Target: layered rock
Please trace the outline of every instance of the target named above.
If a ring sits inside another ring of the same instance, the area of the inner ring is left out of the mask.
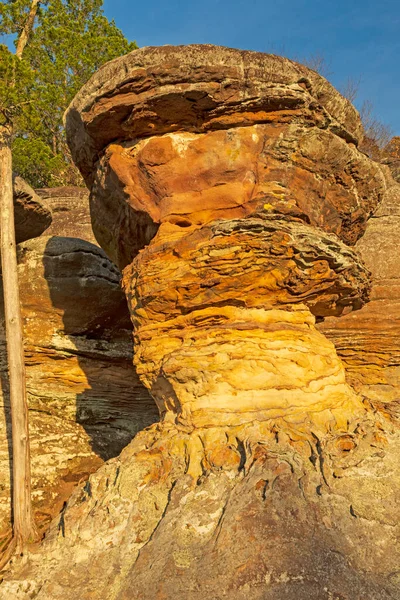
[[[109,63],[87,84],[85,93],[77,96],[66,115],[69,142],[76,162],[92,189],[91,200],[94,232],[100,244],[121,268],[129,264],[139,249],[152,239],[160,223],[166,222],[197,226],[214,219],[241,218],[254,213],[267,203],[274,212],[293,215],[338,234],[347,242],[354,243],[364,229],[366,220],[376,206],[382,192],[382,177],[379,168],[354,148],[361,134],[361,124],[355,109],[328,82],[309,69],[281,57],[203,46],[192,46],[185,49],[166,46],[162,48],[146,48]],[[168,71],[161,66],[168,61]]]
[[[387,185],[381,169],[356,149],[362,126],[355,110],[320,75],[279,57],[212,47],[145,48],[108,64],[95,75],[72,102],[65,120],[72,153],[91,190],[91,209],[96,239],[121,267],[135,334],[135,362],[141,379],[159,406],[161,422],[140,433],[122,453],[89,478],[89,483],[76,491],[45,542],[22,570],[17,564],[0,591],[24,599],[29,592],[39,599],[84,597],[113,599],[200,598],[319,599],[394,599],[400,591],[398,533],[395,500],[399,498],[400,478],[395,458],[400,438],[389,416],[374,411],[346,382],[344,367],[332,343],[316,330],[315,321],[360,309],[369,297],[369,272],[351,246],[360,238]]]
[[[131,325],[124,295],[120,287],[120,273],[99,247],[81,238],[94,239],[91,231],[86,192],[79,190],[40,191],[43,205],[50,206],[53,213],[53,223],[43,236],[18,245],[20,290],[23,318],[31,442],[34,509],[39,526],[46,527],[52,515],[57,513],[77,482],[86,479],[105,459],[118,454],[137,432],[157,419],[157,411],[153,401],[140,383],[132,364]],[[0,320],[1,374],[0,456],[1,489],[0,494],[0,531],[8,528],[10,523],[9,447],[7,441],[10,437],[8,393],[4,325]],[[63,238],[63,233],[77,236]],[[4,315],[1,304],[0,315]]]
[[[387,146],[383,150],[382,162],[388,166],[394,178],[398,182],[400,182],[400,136],[394,136],[391,140]]]
[[[333,314],[361,303],[368,287],[367,273],[353,253],[331,235],[313,232],[309,226],[280,219],[275,219],[265,217],[213,222],[180,238],[165,241],[160,234],[124,273],[125,287],[133,315],[136,345],[135,362],[142,380],[155,398],[165,419],[175,421],[186,428],[241,424],[253,421],[281,420],[300,425],[305,421],[328,421],[333,428],[338,420],[342,426],[341,409],[345,420],[357,405],[357,400],[345,381],[344,371],[332,345],[316,331],[314,315]]]
[[[344,372],[332,346],[317,335],[309,309],[317,318],[361,307],[367,297],[368,277],[358,258],[339,241],[353,243],[361,236],[367,220],[385,191],[385,180],[379,168],[355,148],[361,129],[357,113],[325,80],[298,64],[276,57],[219,48],[194,46],[185,49],[170,47],[146,49],[110,63],[96,75],[72,104],[65,119],[73,156],[91,188],[91,206],[95,236],[111,257],[124,269],[124,283],[135,327],[137,351],[135,360],[143,381],[154,396],[164,417],[188,428],[287,417],[297,423],[322,413],[329,427],[341,418],[330,413],[334,406],[342,406],[344,422],[359,403],[345,382]]]
[[[334,342],[338,352],[346,367],[349,381],[366,398],[396,415],[399,411],[400,369],[400,351],[398,342],[400,334],[400,268],[396,251],[400,226],[400,186],[388,178],[388,189],[381,204],[368,224],[365,235],[357,244],[357,249],[372,274],[372,287],[369,303],[360,310],[337,319],[328,318],[317,327]]]
[[[93,233],[88,202],[89,195],[87,188],[71,187],[44,188],[37,190],[37,194],[50,210],[53,216],[53,222],[46,232],[46,236],[57,236],[70,237],[84,240],[96,244],[96,240]]]

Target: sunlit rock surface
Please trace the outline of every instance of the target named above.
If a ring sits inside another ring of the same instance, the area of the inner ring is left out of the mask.
[[[379,167],[356,149],[362,129],[356,110],[321,77],[307,68],[280,57],[207,46],[144,48],[105,65],[76,96],[65,118],[72,155],[91,189],[91,210],[95,237],[121,269],[135,336],[135,362],[140,378],[158,404],[162,421],[137,435],[120,456],[108,462],[77,489],[43,543],[34,549],[24,566],[16,561],[0,590],[19,599],[94,598],[112,600],[188,599],[331,600],[395,600],[400,592],[398,425],[394,416],[375,407],[349,385],[334,345],[316,327],[316,320],[340,318],[368,302],[370,273],[353,247],[387,191],[387,179]]]
[[[400,412],[399,396],[400,388],[400,267],[397,251],[400,227],[400,185],[390,180],[384,199],[368,224],[365,235],[357,244],[357,250],[372,274],[372,287],[369,303],[360,310],[337,319],[327,318],[318,328],[333,341],[346,367],[348,379],[359,392],[382,409],[396,414]]]

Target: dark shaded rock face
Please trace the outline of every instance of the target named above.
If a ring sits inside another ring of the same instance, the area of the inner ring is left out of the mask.
[[[207,46],[144,48],[105,65],[77,95],[65,117],[72,153],[91,190],[91,210],[96,237],[109,256],[123,268],[123,282],[134,327],[136,364],[140,378],[160,407],[161,421],[138,433],[131,443],[75,490],[59,520],[54,520],[44,542],[33,550],[25,565],[17,560],[0,587],[0,597],[49,599],[148,600],[202,599],[309,600],[395,600],[400,596],[399,429],[395,414],[367,401],[350,386],[334,345],[316,328],[316,319],[344,319],[367,302],[371,277],[357,252],[349,247],[362,237],[368,219],[387,193],[388,180],[380,168],[356,149],[362,130],[356,110],[317,73],[280,57]]]
[[[51,211],[31,187],[20,177],[16,176],[13,180],[14,210],[14,214],[17,244],[22,242],[39,236],[49,227],[52,221],[52,216]]]
[[[54,220],[44,236],[19,244],[18,249],[20,289],[24,330],[25,352],[32,452],[33,490],[34,507],[39,525],[46,525],[79,480],[84,479],[107,459],[118,454],[139,430],[157,420],[158,413],[154,402],[140,382],[132,364],[132,331],[125,297],[120,286],[120,273],[98,246],[86,240],[93,239],[86,191],[77,189],[39,191],[44,206],[51,207]],[[0,429],[1,433],[0,454],[0,530],[9,528],[10,514],[9,450],[7,439],[10,435],[7,373],[2,298],[0,289],[0,342],[1,350]]]

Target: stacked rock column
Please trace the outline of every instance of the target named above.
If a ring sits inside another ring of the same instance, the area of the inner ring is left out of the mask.
[[[91,210],[94,233],[100,244],[123,271],[123,281],[135,330],[135,361],[139,375],[157,402],[164,426],[187,433],[216,430],[226,437],[232,429],[256,427],[255,438],[277,428],[308,436],[314,431],[345,430],[365,409],[345,380],[345,372],[332,344],[315,329],[315,320],[360,308],[368,299],[369,277],[358,256],[350,248],[363,233],[367,221],[382,197],[386,183],[377,165],[357,150],[362,128],[357,112],[329,83],[313,71],[280,57],[210,46],[170,47],[140,49],[103,67],[80,92],[67,111],[66,124],[71,151],[91,191]]]
[[[353,253],[334,237],[300,223],[261,215],[245,219],[212,222],[201,228],[183,232],[181,238],[171,238],[161,227],[157,236],[124,271],[124,280],[135,328],[135,362],[142,381],[150,389],[164,419],[190,431],[196,428],[239,426],[255,422],[301,430],[338,428],[346,430],[347,422],[361,410],[361,404],[345,380],[345,372],[333,345],[315,327],[315,315],[328,314],[358,304],[368,288],[367,273]]]

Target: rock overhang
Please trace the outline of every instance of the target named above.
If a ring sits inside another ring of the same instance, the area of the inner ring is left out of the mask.
[[[328,81],[314,71],[289,59],[271,54],[227,48],[220,46],[196,45],[145,47],[113,60],[102,67],[77,94],[65,113],[68,141],[75,161],[84,176],[90,181],[93,165],[106,145],[117,139],[123,140],[180,130],[202,131],[273,120],[273,112],[279,110],[294,111],[305,106],[318,115],[320,122],[351,143],[358,144],[362,136],[362,125],[358,114],[350,102],[338,93]]]
[[[13,176],[13,189],[14,211],[16,242],[20,243],[39,236],[51,225],[52,219],[52,212],[45,202],[36,193],[20,176]]]
[[[122,269],[151,241],[161,225],[169,223],[182,227],[199,226],[217,219],[245,218],[254,215],[267,205],[273,214],[290,215],[325,231],[334,233],[347,244],[353,245],[362,234],[368,219],[381,199],[385,184],[380,168],[355,148],[363,133],[358,113],[324,78],[306,67],[281,57],[208,45],[145,47],[106,64],[94,75],[73,100],[65,116],[67,135],[73,157],[91,190],[91,206],[94,232],[99,243]]]

